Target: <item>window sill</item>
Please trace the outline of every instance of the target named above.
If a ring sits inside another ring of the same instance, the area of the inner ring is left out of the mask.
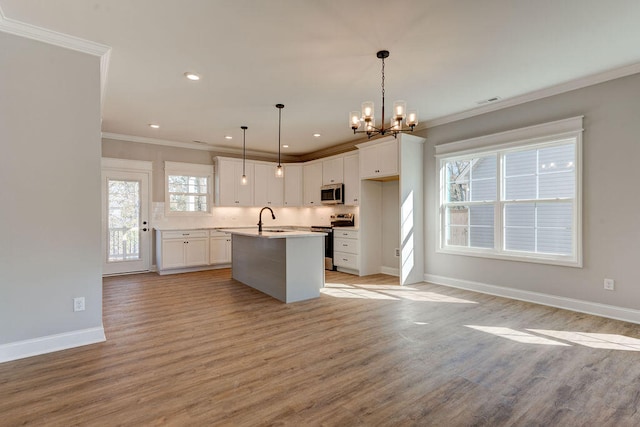
[[[523,262],[561,266],[579,268],[583,268],[582,260],[571,257],[552,256],[554,255],[545,256],[539,254],[533,255],[527,255],[522,253],[506,252],[496,253],[498,252],[489,252],[480,250],[466,249],[437,248],[436,253],[451,255],[458,255],[509,261]]]

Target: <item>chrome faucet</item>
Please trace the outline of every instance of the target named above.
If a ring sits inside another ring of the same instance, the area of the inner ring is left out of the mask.
[[[271,212],[272,218],[274,221],[276,218],[271,208],[269,207],[263,207],[260,212],[259,217],[258,229],[259,233],[262,233],[262,227],[263,223],[261,218],[263,210],[267,209]]]

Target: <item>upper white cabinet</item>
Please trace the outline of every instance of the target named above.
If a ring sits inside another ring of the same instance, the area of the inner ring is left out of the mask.
[[[360,177],[363,179],[375,179],[398,175],[398,144],[397,140],[392,138],[391,140],[385,140],[381,142],[373,142],[359,145],[360,167]]]
[[[359,206],[360,190],[359,157],[357,153],[353,155],[347,155],[343,158],[344,174],[344,205]]]
[[[254,186],[254,206],[283,206],[284,202],[284,179],[275,177],[275,169],[276,165],[271,163],[255,163],[254,168],[255,183]]]
[[[344,179],[343,168],[343,157],[334,157],[322,161],[322,185],[336,184],[343,183]]]
[[[303,164],[303,181],[304,185],[303,200],[305,206],[321,206],[321,188],[323,180],[323,166],[322,162],[314,162],[310,163]]]
[[[216,169],[215,179],[216,197],[216,206],[253,206],[254,186],[255,182],[254,177],[254,163],[246,160],[245,171],[248,181],[247,185],[241,185],[241,179],[243,172],[243,164],[242,160],[219,157],[215,157]]]
[[[289,207],[297,207],[303,205],[303,168],[302,164],[283,164],[284,172],[284,206]]]

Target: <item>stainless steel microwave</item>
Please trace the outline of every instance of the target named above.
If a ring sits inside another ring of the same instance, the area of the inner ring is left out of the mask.
[[[344,204],[344,184],[331,184],[329,185],[325,185],[321,187],[321,203],[325,205]]]

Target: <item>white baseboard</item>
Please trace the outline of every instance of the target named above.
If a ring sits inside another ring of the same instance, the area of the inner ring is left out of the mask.
[[[29,357],[57,351],[72,348],[106,341],[104,327],[98,327],[58,334],[5,344],[0,345],[0,363]]]
[[[380,271],[383,274],[399,277],[399,268],[395,268],[383,266],[381,266]]]
[[[194,267],[159,270],[155,271],[160,275],[165,275],[176,274],[201,271],[221,269],[227,268],[231,268],[231,264],[217,264],[215,265],[207,265]]]
[[[429,274],[425,274],[424,279],[426,282],[488,294],[518,300],[599,316],[633,323],[640,324],[640,310],[631,309],[592,302],[535,292],[521,290],[488,284]]]

